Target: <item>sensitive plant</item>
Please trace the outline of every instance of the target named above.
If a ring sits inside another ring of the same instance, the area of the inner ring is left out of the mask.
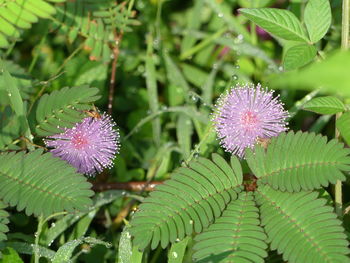
[[[349,61],[349,0],[341,0],[275,1],[217,1],[213,0],[173,1],[92,1],[0,0],[0,257],[2,262],[132,262],[348,262],[349,204],[348,192],[350,125],[348,75]],[[94,105],[109,113],[98,114]],[[118,131],[112,118],[118,121]]]

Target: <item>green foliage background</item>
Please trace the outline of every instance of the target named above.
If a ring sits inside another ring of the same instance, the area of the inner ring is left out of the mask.
[[[219,0],[129,0],[124,2],[83,0],[0,0],[0,238],[1,262],[69,262],[188,262],[197,261],[232,262],[225,248],[231,239],[218,227],[226,218],[249,229],[244,238],[255,238],[255,242],[242,246],[243,239],[237,241],[243,250],[237,262],[304,262],[306,253],[292,251],[275,232],[283,228],[292,241],[305,245],[304,236],[294,232],[294,222],[278,217],[282,212],[274,205],[277,201],[289,208],[290,216],[297,215],[296,209],[285,200],[309,200],[310,204],[300,207],[306,210],[314,205],[324,211],[307,214],[316,226],[335,227],[331,242],[321,236],[333,234],[309,227],[308,231],[319,233],[314,238],[325,243],[325,257],[319,259],[315,253],[309,259],[348,262],[349,211],[348,150],[333,139],[337,136],[346,144],[350,143],[349,83],[350,53],[340,48],[341,36],[344,31],[341,0],[277,1]],[[231,86],[247,82],[260,83],[276,90],[290,113],[289,126],[293,132],[279,136],[267,150],[259,148],[244,161],[232,158],[220,148],[210,121],[216,99]],[[121,150],[114,162],[114,168],[105,171],[96,178],[87,178],[41,149],[43,137],[54,134],[84,118],[93,105],[107,112],[109,101],[121,135]],[[195,176],[211,182],[197,184],[198,190],[187,189],[192,201],[179,201],[185,193],[177,190],[182,179],[191,185]],[[343,210],[337,217],[333,212],[336,194],[333,187],[337,180],[343,181]],[[243,175],[251,172],[258,178],[262,187],[254,193],[244,191]],[[129,186],[153,181],[163,184],[150,194],[144,188],[132,192]],[[177,221],[165,220],[159,228],[153,226],[169,212],[177,214]],[[189,216],[179,208],[187,206],[193,209]],[[300,216],[300,224],[309,224],[308,218]],[[247,214],[247,220],[240,220],[240,210]],[[110,85],[114,85],[114,94],[110,100]],[[331,248],[335,244],[340,247],[336,254]],[[209,174],[202,165],[215,169]],[[220,247],[212,246],[219,240],[224,241]],[[183,218],[191,220],[181,227]],[[298,132],[302,130],[326,136]],[[290,170],[280,169],[286,165],[292,166]],[[150,232],[148,223],[156,230]],[[322,222],[315,219],[327,218]]]

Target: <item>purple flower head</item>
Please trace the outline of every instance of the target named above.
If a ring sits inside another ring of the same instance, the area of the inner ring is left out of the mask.
[[[73,166],[76,167],[78,172],[89,175],[93,175],[102,171],[106,167],[111,167],[116,153],[118,153],[119,147],[119,133],[113,129],[115,123],[111,120],[110,116],[104,113],[98,117],[90,117],[84,118],[82,122],[77,124],[72,128],[65,128],[63,133],[50,136],[44,141],[47,147],[53,148],[49,151],[54,155],[66,161]]]
[[[269,138],[277,135],[282,132],[287,130],[286,118],[290,115],[283,109],[283,104],[278,97],[273,98],[273,92],[262,88],[259,83],[256,87],[252,84],[242,86],[238,85],[220,97],[216,105],[216,110],[213,116],[213,120],[217,134],[221,144],[225,150],[242,158],[244,157],[246,148],[253,148],[259,138]]]

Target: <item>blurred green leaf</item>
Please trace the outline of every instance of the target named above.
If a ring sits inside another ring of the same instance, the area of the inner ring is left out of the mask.
[[[167,73],[167,77],[170,83],[174,85],[182,88],[185,94],[188,94],[190,88],[181,71],[180,70],[171,58],[167,52],[163,52],[163,56],[165,61],[165,65]]]
[[[297,41],[308,42],[308,38],[300,22],[295,15],[291,12],[287,10],[274,8],[253,8],[249,9],[245,8],[242,8],[238,10],[245,16],[249,19],[256,23],[256,24],[272,34],[287,40],[293,40]]]
[[[159,107],[158,98],[157,84],[156,73],[156,69],[153,57],[153,39],[150,34],[146,37],[147,43],[147,52],[145,60],[146,78],[146,84],[148,93],[148,97],[149,107],[152,113],[157,111]],[[152,122],[152,126],[153,136],[154,141],[158,146],[160,143],[161,131],[160,118],[155,118]]]
[[[336,126],[339,131],[341,135],[349,146],[350,144],[350,112],[348,111],[341,115],[339,119],[336,120]]]
[[[346,96],[350,96],[350,91],[349,87],[350,79],[349,69],[350,67],[350,51],[336,51],[324,60],[320,62],[315,62],[300,70],[271,75],[268,79],[271,87],[276,89],[283,88],[297,89],[312,90],[320,88],[326,92]]]
[[[23,242],[2,242],[4,243],[0,243],[0,250],[1,250],[6,247],[10,247],[16,250],[18,253],[22,254],[33,255],[34,253],[34,245],[32,244],[27,243]],[[39,245],[38,247],[39,255],[50,260],[52,260],[55,254],[55,251],[51,250]]]
[[[309,63],[316,55],[317,51],[315,47],[307,44],[302,44],[294,46],[293,46],[286,51],[283,61],[283,65],[285,70],[291,70],[296,69],[305,65]]]
[[[194,5],[186,15],[187,23],[187,29],[190,30],[195,30],[199,29],[201,22],[200,16],[201,16],[203,5],[203,1],[201,0],[196,0],[198,1],[194,1]],[[181,53],[183,53],[189,49],[195,44],[196,40],[196,39],[193,35],[188,33],[187,35],[186,33],[181,43]]]
[[[176,128],[177,137],[184,159],[186,159],[189,157],[191,149],[193,129],[191,119],[186,115],[182,113],[183,114],[179,114],[179,115]]]
[[[238,20],[233,14],[232,16],[232,12],[230,4],[229,4],[224,1],[219,2],[215,0],[205,0],[205,1],[214,11],[219,18],[223,19],[223,20],[229,28],[232,31],[242,35],[244,39],[248,42],[250,42],[250,36],[248,31]]]
[[[23,263],[23,261],[18,254],[13,248],[9,247],[6,248],[6,249],[2,251],[2,259],[0,259],[0,263]]]
[[[312,111],[321,114],[334,114],[340,112],[342,112],[346,110],[345,105],[338,98],[331,96],[326,96],[324,97],[318,97],[311,100],[306,103],[303,108],[306,110]]]
[[[197,87],[201,87],[204,83],[206,79],[208,74],[206,72],[199,68],[195,66],[189,64],[183,63],[182,66],[183,73],[185,77],[186,77],[188,81]]]
[[[123,191],[117,190],[111,190],[100,193],[96,194],[93,200],[93,204],[89,212],[83,213],[78,213],[73,215],[71,214],[67,215],[53,223],[52,223],[50,228],[46,231],[42,232],[40,243],[47,245],[51,245],[54,240],[61,234],[79,220],[83,217],[88,215],[91,213],[95,213],[95,209],[97,209],[102,206],[107,204],[123,196]]]
[[[327,32],[331,24],[332,17],[330,4],[328,0],[309,0],[306,5],[304,13],[304,21],[309,34],[310,40],[314,43],[320,41]]]

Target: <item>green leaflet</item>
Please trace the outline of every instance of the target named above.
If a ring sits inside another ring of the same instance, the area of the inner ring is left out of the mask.
[[[317,54],[317,50],[314,46],[306,44],[300,44],[292,47],[287,50],[284,56],[283,61],[283,65],[285,70],[291,70],[296,69],[305,65],[312,61],[316,55]]]
[[[23,152],[15,153],[13,152],[0,154],[0,199],[11,206],[16,206],[19,211],[25,209],[27,216],[32,214],[48,216],[56,212],[66,211],[71,212],[78,210],[84,211],[88,209],[91,204],[91,200],[89,197],[94,194],[90,189],[91,185],[87,181],[84,176],[76,173],[73,167],[67,166],[66,162],[58,158],[54,157],[49,153],[42,154],[42,150],[36,150],[26,154]]]
[[[260,146],[255,148],[255,154],[250,150],[248,150],[247,159],[248,165],[259,179],[259,184],[267,184],[275,189],[292,192],[303,190],[311,190],[320,188],[322,186],[327,186],[331,183],[335,183],[338,179],[344,181],[345,177],[342,171],[350,171],[350,158],[349,156],[350,150],[343,147],[343,145],[336,140],[327,141],[326,137],[312,133],[292,132],[287,133],[283,133],[272,139],[266,151]]]
[[[332,17],[330,4],[328,0],[309,0],[305,8],[304,15],[304,21],[311,41],[314,43],[318,42],[327,32],[331,24]]]
[[[331,96],[326,96],[322,97],[318,97],[311,100],[306,103],[303,107],[306,110],[312,111],[321,114],[333,114],[345,111],[346,110],[345,106],[342,101],[341,102],[338,98]]]
[[[215,218],[218,218],[229,202],[237,198],[237,193],[241,191],[239,187],[242,183],[242,171],[236,157],[231,157],[235,160],[232,168],[223,158],[216,154],[213,154],[213,161],[203,158],[198,158],[194,161],[191,161],[188,168],[182,167],[174,171],[170,180],[165,181],[164,184],[158,186],[155,191],[151,193],[149,197],[145,198],[130,223],[131,225],[130,232],[134,237],[134,245],[143,250],[150,244],[152,249],[156,248],[159,244],[164,248],[169,244],[188,236],[195,232],[199,233],[213,222]]]
[[[287,10],[274,8],[242,8],[238,10],[245,16],[267,31],[276,36],[288,40],[307,42],[309,41],[307,36],[300,22],[295,15],[291,12]]]
[[[257,202],[260,207],[261,222],[267,234],[271,249],[283,254],[283,259],[291,263],[304,262],[313,262],[317,263],[330,262],[350,262],[346,255],[349,253],[348,244],[341,222],[337,219],[332,207],[325,205],[326,199],[317,199],[317,192],[308,192],[302,191],[298,193],[292,193],[277,191],[266,185],[259,187],[255,194]]]
[[[230,202],[221,217],[216,220],[212,225],[195,238],[196,243],[193,248],[195,252],[192,257],[199,262],[232,262],[232,257],[237,262],[245,262],[244,260],[248,258],[253,262],[259,263],[263,263],[267,254],[266,250],[268,246],[266,242],[267,237],[263,229],[260,225],[259,215],[259,211],[255,204],[254,197],[252,192],[241,192],[236,200]]]
[[[7,225],[9,222],[8,218],[9,214],[4,210],[6,207],[6,206],[1,200],[0,202],[0,241],[6,240],[7,238],[5,233],[8,232],[9,229],[8,229]]]
[[[70,43],[73,43],[80,36],[84,37],[84,48],[90,51],[90,60],[101,60],[107,64],[113,56],[109,43],[110,39],[114,37],[112,33],[116,28],[118,32],[127,32],[131,31],[131,26],[139,24],[139,22],[132,18],[131,10],[122,4],[117,4],[112,1],[99,1],[99,2],[88,0],[84,1],[80,0],[75,2],[67,1],[65,4],[56,6],[57,14],[53,23],[56,29],[59,29],[60,33],[67,35]]]

